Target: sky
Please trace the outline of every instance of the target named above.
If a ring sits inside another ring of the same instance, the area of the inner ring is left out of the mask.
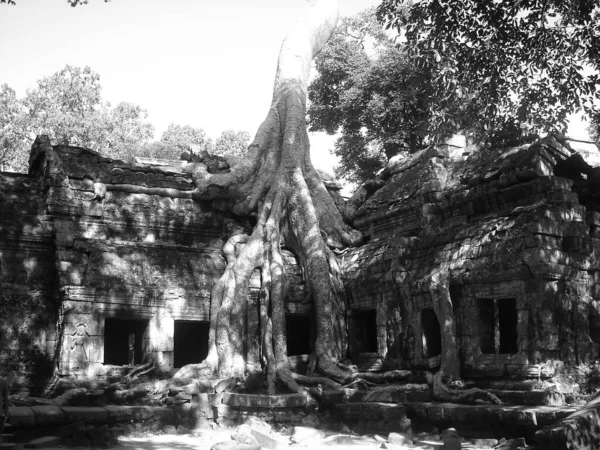
[[[101,0],[89,0],[89,4],[73,8],[64,0],[15,0],[16,6],[0,4],[0,84],[7,83],[21,97],[43,77],[50,76],[68,64],[82,67],[87,66],[99,74],[103,100],[116,104],[124,100],[139,105],[148,111],[148,119],[155,127],[155,140],[171,123],[201,128],[214,140],[224,129],[246,130],[253,136],[268,112],[280,45],[287,32],[306,9],[307,0],[112,0],[108,4]],[[320,133],[311,137],[312,156],[319,165],[332,166],[336,159],[328,151],[333,141]],[[340,15],[350,15],[377,4],[380,0],[340,0]]]

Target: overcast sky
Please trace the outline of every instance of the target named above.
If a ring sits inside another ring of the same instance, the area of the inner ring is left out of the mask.
[[[64,0],[16,0],[16,6],[0,4],[0,84],[6,83],[22,96],[41,78],[57,72],[67,64],[90,67],[99,74],[105,100],[115,104],[123,100],[137,104],[148,110],[148,119],[156,127],[156,140],[170,123],[203,128],[213,140],[225,129],[247,130],[253,136],[268,111],[280,45],[288,30],[306,9],[306,0],[113,0],[107,4],[101,0],[89,0],[89,4],[73,8]],[[341,0],[340,13],[350,15],[380,2],[376,0]],[[313,156],[318,147],[323,158],[333,163],[328,154],[329,141],[318,137],[312,139]]]

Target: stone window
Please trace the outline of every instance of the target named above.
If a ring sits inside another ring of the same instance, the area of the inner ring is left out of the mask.
[[[128,320],[112,318],[106,318],[104,330],[104,364],[117,365],[133,365],[142,363],[143,355],[143,340],[148,328],[148,320]]]
[[[206,357],[208,353],[208,344],[210,323],[207,321],[174,320],[174,368],[180,368],[188,364],[193,364],[202,362]]]
[[[376,353],[378,350],[376,316],[376,309],[370,310],[352,310],[353,333],[354,353]]]
[[[505,299],[479,299],[479,327],[480,347],[483,354],[513,354],[518,352],[517,317],[516,298],[507,298]]]
[[[421,310],[421,328],[422,340],[423,358],[429,358],[437,356],[441,354],[441,333],[440,324],[435,311],[431,308],[426,308]]]
[[[303,355],[311,353],[311,343],[312,321],[310,315],[298,314],[286,314],[285,318],[286,324],[287,355],[290,356]]]

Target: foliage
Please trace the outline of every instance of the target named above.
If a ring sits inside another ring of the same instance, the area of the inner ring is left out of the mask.
[[[139,106],[126,102],[122,102],[118,104],[104,116],[104,122],[102,123],[104,144],[102,153],[106,156],[114,158],[119,158],[131,161],[136,156],[141,156],[142,150],[149,140],[153,138],[154,132],[154,127],[149,123],[145,122],[147,116],[147,112]]]
[[[28,90],[23,102],[25,108],[27,112],[27,134],[33,135],[46,134],[54,141],[59,144],[88,146],[92,148],[98,148],[103,139],[102,126],[105,105],[101,104],[101,87],[99,81],[99,76],[88,67],[83,68],[67,65],[63,69],[49,77],[38,80],[36,89]]]
[[[428,124],[432,94],[429,71],[418,68],[404,46],[398,46],[377,21],[375,15],[375,9],[371,8],[351,17],[344,18],[333,37],[315,61],[318,74],[309,88],[309,99],[308,120],[311,131],[325,131],[330,134],[340,132],[341,136],[335,144],[334,152],[340,159],[338,174],[354,182],[362,182],[374,177],[375,173],[384,166],[388,158],[402,152],[414,152],[430,140]],[[449,131],[445,129],[436,129],[435,137],[444,137]]]
[[[413,56],[422,61],[423,67],[431,71],[435,97],[443,101],[431,104],[434,119],[430,124],[430,129],[434,129],[453,119],[450,106],[466,98],[475,103],[472,112],[476,114],[485,134],[489,136],[503,129],[523,129],[534,133],[565,132],[568,114],[582,110],[592,116],[600,100],[598,72],[600,65],[600,2],[596,0],[583,0],[576,2],[557,0],[519,0],[480,2],[476,0],[424,0],[416,2],[401,0],[384,0],[378,9],[378,17],[390,27],[401,32]]]
[[[23,107],[17,98],[15,91],[6,84],[0,85],[0,170],[5,170],[12,167],[6,162],[11,161],[14,166],[25,167],[27,163],[28,153],[18,151],[24,138],[21,121],[24,115]]]
[[[68,65],[57,73],[39,80],[35,89],[28,90],[24,98],[19,99],[11,88],[5,85],[0,88],[0,163],[3,170],[26,172],[30,146],[37,135],[48,134],[54,143],[76,145],[94,149],[107,156],[120,159],[131,160],[153,136],[153,127],[145,121],[147,113],[141,107],[127,103],[119,103],[115,108],[111,108],[109,103],[102,103],[99,76],[88,67],[81,68]]]
[[[250,135],[248,132],[244,131],[224,130],[216,140],[213,152],[214,154],[222,156],[227,155],[241,157],[245,155],[250,141]]]
[[[160,143],[172,148],[178,154],[177,158],[178,160],[181,153],[188,151],[192,148],[195,153],[200,153],[206,151],[210,152],[212,149],[212,140],[206,136],[206,134],[201,128],[193,128],[192,126],[188,125],[181,126],[181,125],[170,124],[167,129],[161,136]]]

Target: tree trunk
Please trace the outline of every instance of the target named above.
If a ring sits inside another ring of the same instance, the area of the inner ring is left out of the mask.
[[[444,401],[472,403],[476,400],[498,404],[502,403],[498,397],[484,390],[476,388],[468,389],[462,389],[460,358],[456,333],[456,322],[450,292],[450,278],[447,271],[439,271],[431,276],[429,288],[434,310],[440,323],[442,345],[440,367],[439,371],[433,376],[433,394],[436,399]]]
[[[345,225],[341,215],[310,161],[309,144],[305,121],[307,90],[311,62],[332,35],[338,20],[338,0],[333,0],[309,1],[309,12],[289,33],[283,42],[279,57],[272,103],[266,119],[260,127],[246,157],[232,166],[230,173],[210,174],[205,164],[197,163],[192,173],[196,186],[194,198],[214,201],[238,215],[257,214],[258,220],[250,236],[239,234],[232,236],[223,248],[227,263],[226,270],[212,290],[208,357],[201,366],[220,376],[244,376],[247,370],[243,347],[249,280],[255,268],[261,273],[260,308],[261,349],[268,376],[269,392],[274,392],[274,381],[277,376],[289,389],[298,391],[298,387],[288,368],[284,317],[285,273],[280,248],[284,246],[293,250],[304,270],[306,283],[312,297],[316,319],[316,343],[313,357],[319,370],[326,375],[339,380],[346,380],[349,375],[334,364],[345,348],[344,305],[339,269],[329,246],[338,248],[359,243],[362,239],[361,234]],[[189,375],[189,370],[183,369],[177,376]]]

